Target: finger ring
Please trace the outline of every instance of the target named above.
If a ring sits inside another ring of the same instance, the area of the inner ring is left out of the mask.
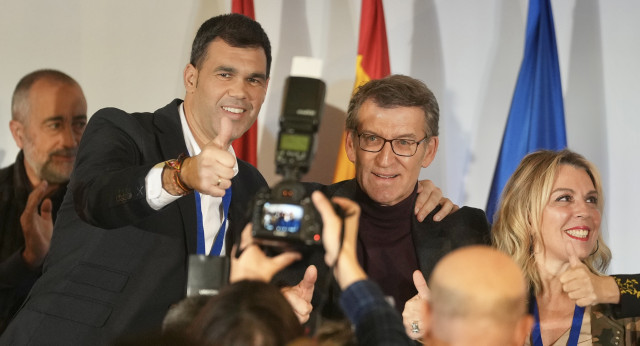
[[[417,334],[418,333],[420,332],[418,324],[418,321],[412,321],[411,324],[412,332]]]
[[[218,178],[218,180],[216,186],[220,186],[221,182],[222,182],[221,178]]]

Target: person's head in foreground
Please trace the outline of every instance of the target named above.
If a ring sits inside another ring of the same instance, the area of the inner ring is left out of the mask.
[[[528,287],[519,268],[510,257],[499,251],[486,246],[468,246],[454,251],[442,258],[436,266],[429,280],[430,296],[427,304],[425,320],[426,333],[424,339],[426,345],[522,345],[531,328],[532,318],[527,312],[527,301]]]
[[[303,335],[303,328],[291,307],[278,288],[266,282],[247,280],[236,282],[222,289],[218,295],[211,298],[196,317],[186,333],[197,342],[203,345],[246,345],[281,346]]]

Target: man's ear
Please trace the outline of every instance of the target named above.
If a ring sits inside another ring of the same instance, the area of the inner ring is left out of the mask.
[[[183,77],[183,82],[187,93],[191,93],[194,92],[195,88],[197,87],[198,77],[198,72],[197,68],[190,63],[188,64],[187,64],[184,70]]]
[[[420,165],[424,168],[428,167],[434,159],[438,148],[439,142],[439,138],[436,136],[432,136],[423,144],[426,146],[426,150],[425,155],[422,161],[422,165]]]
[[[357,145],[355,135],[356,137],[355,131],[349,131],[346,133],[345,140],[345,150],[348,158],[351,162],[355,164],[356,155],[356,151],[357,149],[355,146]]]
[[[531,332],[534,322],[533,316],[528,314],[520,318],[515,327],[514,334],[513,345],[524,345],[526,339]]]
[[[17,146],[21,149],[23,149],[24,143],[24,133],[25,129],[24,125],[20,122],[16,120],[11,120],[9,126],[10,124],[10,130],[15,141]]]

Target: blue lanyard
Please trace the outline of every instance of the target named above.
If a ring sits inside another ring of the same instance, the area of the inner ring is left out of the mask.
[[[579,338],[585,308],[576,305],[574,311],[572,324],[568,341],[566,346],[572,346],[577,345]],[[540,329],[540,322],[538,308],[536,300],[534,298],[533,303],[535,323],[531,334],[532,338],[532,344],[536,346],[543,346]]]
[[[222,198],[223,212],[223,220],[209,255],[218,256],[221,254],[223,244],[226,231],[226,222],[227,222],[232,192],[231,187],[229,187]],[[200,194],[196,190],[195,194],[197,217],[197,225],[198,229],[197,236],[197,254],[206,254],[205,243],[205,238]]]

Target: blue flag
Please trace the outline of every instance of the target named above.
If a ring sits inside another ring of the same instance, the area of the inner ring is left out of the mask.
[[[526,154],[541,149],[559,150],[566,147],[566,136],[563,101],[553,17],[550,0],[530,0],[527,23],[524,55],[513,97],[511,106],[493,179],[486,210],[489,220],[493,221],[503,187],[522,159]]]

